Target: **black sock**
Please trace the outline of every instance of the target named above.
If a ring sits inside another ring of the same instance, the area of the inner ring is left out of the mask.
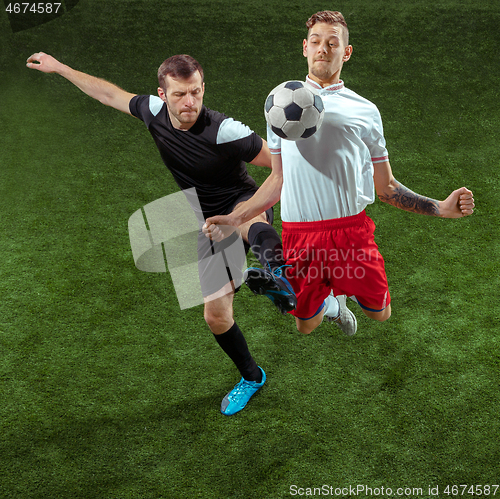
[[[268,268],[268,263],[272,270],[285,264],[283,257],[283,249],[281,241],[274,227],[269,224],[262,222],[258,222],[251,225],[248,234],[249,241],[252,251],[264,268]]]
[[[245,338],[235,322],[232,327],[225,333],[218,335],[214,334],[215,338],[219,345],[235,364],[243,378],[248,381],[257,381],[259,384],[262,380],[262,373],[249,351]]]

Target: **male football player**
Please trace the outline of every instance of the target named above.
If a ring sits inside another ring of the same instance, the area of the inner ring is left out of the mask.
[[[271,159],[267,143],[243,124],[202,105],[205,88],[203,69],[197,61],[188,55],[177,55],[165,60],[158,70],[158,95],[137,95],[128,92],[109,82],[75,70],[40,51],[28,58],[26,67],[48,73],[57,73],[71,82],[86,94],[106,105],[142,120],[152,135],[164,162],[181,189],[186,190],[194,187],[202,212],[196,214],[203,222],[206,217],[222,213],[228,213],[255,193],[258,187],[247,171],[245,161],[258,166],[271,167]],[[240,382],[223,398],[220,411],[226,415],[232,415],[244,408],[252,395],[265,383],[266,375],[250,354],[245,338],[233,318],[234,276],[226,276],[225,285],[219,282],[213,265],[207,265],[207,256],[219,250],[201,232],[198,241],[199,271],[204,301],[204,317],[217,342],[234,363],[242,376]],[[264,265],[275,271],[283,264],[281,242],[272,224],[272,208],[258,213],[239,227],[242,238]],[[281,279],[279,288],[275,286],[268,296],[284,313],[294,308],[297,299]]]
[[[205,230],[211,238],[220,236],[217,224],[237,226],[278,201],[281,192],[282,239],[287,265],[286,276],[296,293],[298,302],[293,314],[299,331],[309,335],[322,321],[324,316],[336,324],[348,335],[354,335],[357,327],[356,317],[346,305],[346,296],[353,297],[367,316],[378,321],[386,321],[391,315],[390,297],[383,259],[374,240],[375,225],[365,212],[366,206],[374,202],[375,191],[381,201],[410,212],[455,219],[472,214],[474,203],[472,192],[464,187],[454,191],[442,202],[412,192],[394,178],[389,161],[380,113],[374,104],[346,88],[340,77],[343,64],[349,60],[353,52],[345,19],[340,12],[324,11],[315,14],[307,21],[308,35],[303,42],[303,54],[308,64],[307,85],[322,97],[326,114],[320,129],[309,139],[297,142],[282,140],[268,127],[268,142],[272,155],[272,172],[253,198],[235,209],[230,215],[207,219]],[[275,274],[264,269],[247,269],[247,284],[251,287],[274,286]]]

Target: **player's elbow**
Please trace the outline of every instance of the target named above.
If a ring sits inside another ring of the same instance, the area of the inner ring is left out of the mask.
[[[397,189],[399,184],[394,177],[386,178],[387,177],[381,178],[374,176],[375,189],[378,199],[383,202],[392,205],[395,196],[397,192]]]
[[[384,193],[377,193],[377,196],[380,201],[386,203],[390,204],[390,199],[388,195]]]
[[[130,114],[129,104],[129,100],[119,98],[113,95],[105,94],[98,98],[99,102],[107,106],[128,114]]]
[[[96,96],[96,99],[102,104],[106,106],[112,107],[112,96],[106,93],[104,93]]]
[[[394,198],[396,194],[396,190],[392,184],[388,184],[390,185],[384,185],[384,187],[377,187],[376,185],[376,191],[378,199],[383,202],[392,205],[394,204]]]

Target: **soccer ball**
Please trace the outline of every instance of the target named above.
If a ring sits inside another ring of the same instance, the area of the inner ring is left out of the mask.
[[[324,106],[321,97],[305,86],[303,82],[299,81],[288,81],[279,85],[272,90],[266,99],[264,112],[267,123],[275,134],[284,139],[296,141],[311,137],[320,127],[324,117]]]

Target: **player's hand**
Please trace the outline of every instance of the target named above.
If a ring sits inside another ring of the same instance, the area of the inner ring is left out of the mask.
[[[230,219],[227,215],[225,216],[217,216],[208,218],[202,228],[203,233],[210,239],[216,242],[220,242],[221,241],[233,233],[237,228],[237,227],[230,225]]]
[[[58,72],[62,64],[53,57],[43,52],[39,52],[32,55],[28,58],[26,66],[29,68],[38,70],[45,73],[53,73]]]
[[[452,192],[445,200],[440,203],[440,213],[443,218],[458,218],[471,215],[473,213],[475,205],[474,202],[473,193],[468,189],[463,187]]]

